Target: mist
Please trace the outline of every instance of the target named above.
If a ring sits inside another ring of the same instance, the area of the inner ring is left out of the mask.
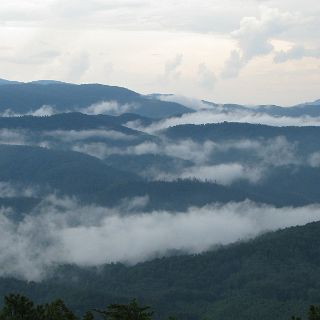
[[[252,238],[264,232],[320,220],[320,205],[313,205],[296,208],[287,207],[281,208],[246,201],[238,203],[218,204],[211,204],[201,207],[191,207],[184,212],[162,211],[144,212],[143,207],[147,202],[147,198],[125,199],[120,207],[114,208],[108,208],[91,205],[81,205],[76,198],[60,198],[53,195],[47,197],[19,222],[10,218],[10,209],[4,207],[0,211],[0,276],[5,277],[11,276],[27,280],[40,281],[46,277],[56,266],[64,264],[75,264],[79,266],[98,266],[106,263],[119,262],[131,265],[157,257],[168,255],[173,249],[188,254],[199,253],[209,250],[218,245],[223,245]]]
[[[279,127],[282,126],[320,126],[320,118],[318,117],[303,116],[299,117],[277,116],[273,116],[268,114],[254,111],[242,110],[234,110],[227,112],[218,108],[212,110],[206,109],[202,110],[202,109],[192,113],[186,113],[180,116],[167,118],[153,123],[148,126],[143,126],[136,122],[133,122],[126,124],[131,128],[151,134],[155,133],[158,131],[164,130],[170,127],[188,124],[194,124],[196,125],[213,123],[234,122],[256,124],[260,124]]]

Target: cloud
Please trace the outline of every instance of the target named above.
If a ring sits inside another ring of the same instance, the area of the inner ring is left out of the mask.
[[[257,112],[253,109],[241,110],[233,110],[229,112],[218,106],[210,109],[200,110],[196,112],[183,114],[183,115],[175,117],[171,117],[157,122],[153,122],[150,126],[144,127],[140,125],[132,126],[133,129],[144,131],[148,133],[153,134],[157,132],[174,126],[188,124],[193,124],[197,125],[204,124],[228,122],[233,122],[257,124],[261,124],[273,126],[320,126],[320,118],[318,117],[303,116],[299,117],[279,116],[274,116],[261,112]]]
[[[168,60],[165,64],[164,72],[164,76],[167,78],[170,77],[177,78],[180,76],[180,72],[176,70],[181,66],[183,60],[183,56],[182,54],[178,54],[172,59]]]
[[[0,129],[0,144],[6,144],[19,145],[23,145],[27,144],[27,141],[26,132],[18,130],[2,129]]]
[[[180,174],[175,174],[161,173],[156,176],[156,180],[162,180],[171,181],[179,179],[196,179],[200,181],[207,182],[207,181],[212,182],[223,185],[230,185],[234,182],[238,180],[247,180],[251,183],[257,183],[261,179],[262,175],[262,170],[250,167],[245,167],[244,165],[237,163],[227,163],[229,164],[224,164],[200,166],[194,166],[183,169]]]
[[[44,105],[39,108],[35,110],[29,110],[28,112],[21,114],[23,113],[16,113],[10,109],[5,109],[1,114],[0,112],[0,117],[16,117],[25,115],[38,116],[49,116],[53,115],[57,113],[54,107],[53,107],[49,105]]]
[[[316,167],[314,168],[320,167],[320,152],[314,152],[316,153],[312,153],[309,157],[308,162],[311,167]]]
[[[137,104],[129,103],[131,104],[120,104],[116,101],[104,101],[97,103],[93,104],[88,107],[81,110],[83,113],[96,115],[99,114],[103,114],[118,115],[129,112],[132,112],[139,107]]]
[[[212,71],[208,68],[206,64],[203,63],[199,65],[198,70],[199,84],[204,88],[211,90],[213,90],[215,86],[217,79],[213,71]]]
[[[231,33],[231,37],[237,41],[238,49],[231,52],[230,56],[226,62],[221,74],[222,78],[228,78],[237,77],[240,71],[249,61],[258,56],[269,54],[274,50],[274,46],[271,41],[275,38],[279,37],[284,32],[294,26],[301,24],[301,17],[299,14],[288,12],[282,12],[276,8],[269,8],[262,5],[260,12],[260,17],[244,17],[240,22],[240,27]]]
[[[35,187],[18,186],[20,185],[9,183],[11,182],[0,181],[0,197],[3,198],[9,198],[26,197],[28,198],[33,197],[37,197],[39,193],[39,188]]]
[[[181,104],[185,106],[194,110],[209,109],[208,104],[204,103],[202,100],[191,97],[182,96],[182,95],[169,94],[167,95],[157,95],[156,98],[162,101],[173,102]]]
[[[300,45],[294,45],[293,47],[286,51],[277,51],[274,57],[274,62],[277,63],[282,63],[286,62],[290,60],[298,60],[302,59],[306,57],[310,57],[319,58],[320,56],[320,48],[306,49],[304,46]]]
[[[130,208],[113,209],[93,206],[82,206],[74,199],[66,198],[60,199],[50,195],[28,215],[18,222],[10,219],[6,210],[0,208],[0,275],[4,277],[12,276],[24,279],[38,281],[42,279],[56,266],[62,264],[75,264],[79,266],[96,266],[112,262],[121,262],[131,264],[151,259],[157,256],[164,256],[174,249],[187,253],[198,253],[209,250],[216,245],[226,244],[256,236],[262,232],[292,226],[305,224],[320,219],[320,209],[318,205],[295,208],[288,207],[280,208],[264,205],[260,205],[247,201],[239,203],[230,203],[225,205],[213,204],[202,207],[191,207],[185,212],[156,211],[149,213],[141,211],[130,212]],[[141,200],[133,200],[133,202],[141,203]],[[128,210],[128,214],[123,214]]]
[[[221,77],[226,79],[230,78],[234,78],[238,76],[241,69],[241,68],[245,66],[245,62],[243,60],[241,56],[241,53],[237,50],[233,50],[230,55],[230,56],[225,63],[225,64],[221,73]]]
[[[125,134],[121,132],[113,130],[93,129],[95,130],[81,130],[77,131],[73,130],[61,130],[47,131],[43,132],[43,135],[49,137],[47,136],[66,142],[70,142],[81,141],[96,138],[102,139],[117,140],[134,140],[135,136]]]

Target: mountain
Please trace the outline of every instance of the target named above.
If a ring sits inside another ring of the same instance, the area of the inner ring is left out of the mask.
[[[275,127],[238,123],[228,123],[201,125],[183,125],[170,128],[164,131],[158,136],[152,136],[126,127],[122,124],[128,121],[150,121],[137,115],[125,114],[117,117],[105,115],[86,115],[79,113],[70,113],[44,117],[26,116],[22,117],[0,118],[1,142],[9,144],[0,146],[1,150],[0,159],[6,159],[1,166],[0,178],[18,183],[47,186],[67,195],[74,195],[90,202],[110,206],[118,205],[122,199],[149,196],[149,201],[146,210],[162,209],[171,210],[186,210],[191,206],[203,206],[209,203],[250,200],[279,206],[299,206],[320,202],[320,194],[317,187],[320,176],[318,155],[320,148],[320,127]],[[219,183],[219,170],[231,170],[236,163],[235,181]],[[214,149],[206,155],[205,164],[197,164],[198,153],[209,147]],[[197,169],[215,172],[207,176],[207,180],[197,180]],[[195,169],[195,175],[182,179],[185,172],[191,172]],[[249,177],[256,177],[258,181],[252,182]],[[31,146],[13,146],[12,144],[23,144]],[[45,145],[50,148],[38,148]],[[108,178],[114,172],[113,179]],[[180,151],[180,145],[185,147]]]
[[[33,131],[67,130],[88,130],[92,129],[113,130],[121,132],[128,135],[147,135],[140,132],[126,127],[122,125],[129,121],[146,121],[145,118],[137,116],[138,115],[133,116],[125,114],[120,116],[98,115],[88,115],[77,112],[71,112],[69,113],[63,113],[50,116],[39,117],[33,116],[7,117],[0,117],[0,129],[25,129]]]
[[[52,150],[44,148],[26,146],[0,145],[0,181],[22,184],[26,186],[40,186],[45,189],[47,187],[51,191],[56,190],[61,192],[66,195],[81,195],[84,199],[92,197],[98,190],[108,189],[111,186],[127,182],[131,180],[139,180],[138,177],[131,173],[124,172],[108,166],[102,161],[96,158],[77,152]]]
[[[0,79],[0,86],[3,85],[18,84],[22,83],[17,81],[12,81],[4,79]]]
[[[180,319],[268,320],[288,320],[293,314],[302,315],[308,305],[318,303],[320,296],[320,241],[319,237],[320,223],[316,222],[300,227],[294,227],[263,235],[253,240],[235,243],[229,246],[221,247],[206,253],[195,255],[183,255],[157,259],[132,266],[117,264],[111,264],[93,268],[78,268],[74,266],[61,266],[56,274],[40,283],[28,282],[12,279],[0,279],[0,295],[17,291],[29,296],[40,303],[51,300],[57,296],[63,298],[71,308],[78,312],[92,308],[104,308],[108,303],[126,302],[135,297],[144,303],[152,305],[161,318],[174,314]]]
[[[120,87],[95,84],[85,84],[79,85],[48,81],[43,82],[21,83],[0,86],[0,111],[10,110],[12,112],[20,114],[25,114],[38,109],[45,105],[53,106],[57,112],[76,111],[81,111],[93,105],[109,102],[114,104],[108,109],[108,107],[104,109],[104,113],[108,113],[118,112],[117,109],[130,111],[142,116],[153,118],[160,118],[193,111],[188,108],[177,103],[162,101],[141,95],[133,91]],[[103,113],[101,108],[99,113]]]
[[[304,116],[315,117],[319,117],[320,115],[320,104],[319,99],[317,102],[310,104],[309,103],[297,105],[297,106],[290,107],[268,106],[259,106],[254,108],[255,111],[268,114],[274,116],[300,117]]]

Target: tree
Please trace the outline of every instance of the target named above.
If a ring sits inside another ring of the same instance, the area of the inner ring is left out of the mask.
[[[88,313],[87,311],[83,317],[83,320],[94,320],[94,316],[93,316],[92,312],[88,311]]]
[[[37,319],[36,310],[32,301],[25,297],[21,295],[17,294],[10,294],[4,298],[4,305],[0,313],[0,320],[33,320]]]
[[[309,308],[308,316],[308,320],[320,320],[320,306],[317,306],[311,305]],[[293,320],[301,320],[301,318],[299,317],[294,317],[294,316],[290,319]]]
[[[128,304],[112,304],[107,307],[107,310],[103,311],[99,310],[94,310],[97,312],[106,320],[151,320],[154,312],[150,310],[150,306],[140,306],[135,299]]]
[[[312,305],[311,305],[309,309],[308,318],[310,320],[320,320],[320,307],[319,307]]]
[[[77,320],[77,318],[66,306],[64,302],[60,299],[57,300],[49,304],[43,305],[45,306],[40,306],[37,308],[38,312],[38,316],[39,320]]]

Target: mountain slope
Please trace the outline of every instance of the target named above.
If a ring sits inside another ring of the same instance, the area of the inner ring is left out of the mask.
[[[92,105],[104,102],[116,102],[120,105],[126,105],[126,108],[137,114],[148,117],[155,118],[160,118],[191,111],[190,109],[177,103],[167,102],[149,98],[127,89],[119,87],[96,84],[85,84],[79,85],[63,83],[55,83],[49,82],[45,85],[37,83],[24,83],[4,85],[0,86],[0,111],[4,111],[8,109],[15,113],[24,114],[38,109],[44,105],[50,105],[60,112],[73,111],[79,111]]]
[[[116,116],[104,115],[88,115],[77,112],[72,112],[70,113],[65,113],[42,117],[31,116],[9,117],[0,117],[0,129],[15,129],[40,130],[46,131],[55,130],[87,130],[94,129],[115,130],[130,135],[138,135],[143,134],[135,130],[129,129],[121,124],[126,122],[126,119],[130,120],[129,115]],[[141,118],[137,116],[133,118],[137,120]]]
[[[93,307],[103,307],[111,302],[126,301],[134,297],[153,306],[162,318],[172,313],[181,319],[197,319],[252,320],[261,319],[288,320],[292,314],[301,314],[310,303],[318,303],[320,296],[320,237],[319,239],[320,223],[316,222],[302,227],[295,227],[267,234],[247,242],[238,243],[199,255],[179,256],[159,259],[129,267],[119,264],[104,265],[105,267],[81,269],[71,266],[61,267],[56,275],[40,283],[31,283],[10,279],[0,279],[0,293],[4,294],[13,291],[18,291],[29,295],[37,301],[42,302],[59,295],[78,312]]]
[[[27,185],[47,186],[51,189],[56,189],[68,195],[82,195],[84,199],[92,196],[98,191],[105,189],[115,184],[120,184],[132,180],[138,179],[134,174],[128,173],[109,167],[102,161],[96,158],[78,152],[51,150],[37,147],[4,145],[0,145],[0,181],[19,183]]]

